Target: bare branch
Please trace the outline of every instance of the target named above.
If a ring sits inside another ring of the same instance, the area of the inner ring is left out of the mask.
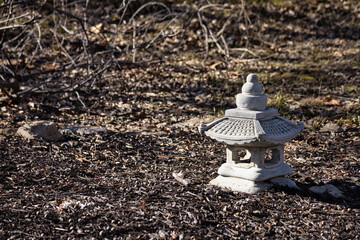
[[[199,20],[199,23],[202,29],[204,35],[205,41],[204,40],[205,49],[206,53],[205,51],[205,56],[203,61],[203,65],[205,63],[209,53],[209,44],[208,35],[208,31],[207,27],[203,24],[201,12],[199,11],[197,11],[197,15]]]

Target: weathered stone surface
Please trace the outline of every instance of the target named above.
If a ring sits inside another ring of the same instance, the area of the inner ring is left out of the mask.
[[[270,180],[270,182],[274,184],[282,187],[286,187],[295,189],[299,190],[300,189],[295,182],[288,178],[284,177],[278,177],[280,178],[275,178]]]
[[[243,85],[242,92],[236,96],[237,100],[237,108],[226,110],[223,118],[214,121],[208,124],[201,123],[199,127],[199,132],[204,135],[208,136],[216,141],[223,142],[229,145],[242,145],[250,143],[258,143],[263,145],[276,144],[283,144],[294,138],[304,127],[303,121],[297,124],[285,118],[278,116],[278,112],[276,109],[266,108],[267,101],[266,94],[262,93],[262,88],[255,74],[250,74],[247,78],[247,82]],[[262,100],[254,99],[259,96]]]
[[[288,175],[292,173],[292,169],[291,168],[288,164],[284,163],[283,163],[276,167],[272,168],[258,168],[252,167],[248,168],[232,166],[227,163],[225,163],[219,168],[218,173],[223,176],[227,176],[231,177],[240,178],[253,181],[264,181],[273,178],[281,176]]]
[[[213,185],[223,188],[232,190],[233,191],[242,192],[250,194],[254,194],[271,188],[273,185],[269,183],[263,182],[257,182],[238,178],[232,177],[225,177],[220,175],[211,181],[210,184]]]
[[[327,185],[319,186],[313,186],[308,189],[314,193],[319,194],[328,194],[336,198],[342,198],[344,197],[341,191],[333,185],[331,184],[325,184]]]
[[[236,102],[237,106],[239,109],[260,110],[265,110],[267,103],[267,98],[266,94],[262,93],[262,87],[258,81],[258,79],[257,75],[253,74],[249,74],[247,77],[246,82],[242,87],[242,93],[236,95]]]
[[[62,135],[58,130],[57,126],[54,122],[46,121],[34,121],[32,122],[26,123],[17,130],[17,134],[27,139],[30,139],[41,138],[48,141],[55,141],[62,137]]]
[[[327,132],[336,133],[342,131],[341,127],[339,125],[332,123],[327,123],[327,124],[323,126],[320,130],[320,132]]]
[[[78,125],[74,126],[67,126],[61,129],[60,131],[64,134],[70,134],[83,135],[87,135],[94,134],[102,132],[106,132],[109,131],[105,128],[99,127],[91,127],[85,126]]]
[[[242,92],[236,96],[236,100],[237,108],[226,110],[224,117],[216,120],[208,124],[201,123],[198,129],[200,133],[227,145],[226,156],[226,163],[222,164],[218,171],[219,176],[210,183],[221,187],[226,187],[236,191],[241,191],[249,193],[255,193],[273,185],[268,182],[263,182],[271,179],[287,175],[292,173],[291,167],[284,162],[284,144],[292,139],[304,128],[304,124],[301,122],[297,124],[289,120],[279,116],[277,109],[266,108],[267,102],[266,94],[262,93],[262,88],[255,74],[250,74],[242,88]],[[282,179],[274,180],[274,184],[290,187],[297,188],[296,184],[290,180]]]

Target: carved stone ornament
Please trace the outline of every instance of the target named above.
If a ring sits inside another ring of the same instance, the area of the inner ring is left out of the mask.
[[[262,87],[258,81],[258,77],[254,74],[249,74],[242,88],[242,93],[236,95],[236,102],[237,108],[226,110],[224,117],[208,124],[201,123],[199,127],[200,133],[227,145],[226,154],[226,163],[223,164],[218,171],[220,176],[210,182],[210,184],[232,189],[232,190],[250,193],[255,193],[264,189],[271,187],[272,185],[263,181],[278,177],[287,175],[292,173],[290,166],[284,162],[284,144],[292,139],[304,128],[304,124],[301,122],[297,124],[278,115],[278,111],[273,108],[267,108],[267,98],[266,94],[262,93]]]

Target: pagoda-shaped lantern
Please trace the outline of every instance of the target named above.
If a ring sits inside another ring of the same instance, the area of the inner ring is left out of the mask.
[[[273,108],[267,108],[267,98],[266,94],[262,93],[262,87],[258,81],[258,77],[254,74],[249,74],[242,88],[242,93],[236,95],[236,102],[237,108],[225,110],[225,117],[208,124],[201,123],[199,127],[199,132],[215,140],[226,144],[226,163],[222,164],[218,171],[219,176],[210,182],[211,184],[232,189],[232,190],[250,193],[255,193],[271,186],[267,180],[291,174],[292,170],[289,165],[284,162],[284,144],[294,138],[304,127],[302,121],[298,124],[279,116],[277,110]]]

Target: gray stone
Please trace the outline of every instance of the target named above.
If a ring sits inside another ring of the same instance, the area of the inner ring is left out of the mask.
[[[60,131],[64,134],[68,134],[83,135],[87,135],[94,134],[102,132],[106,132],[109,131],[105,128],[97,127],[91,127],[85,126],[78,125],[74,126],[67,126],[61,129]]]
[[[269,183],[263,182],[258,182],[232,177],[225,177],[220,175],[211,181],[210,182],[211,185],[214,185],[222,188],[227,189],[238,192],[242,192],[250,194],[254,194],[271,188],[273,185]]]
[[[299,190],[300,189],[295,182],[288,178],[284,177],[277,177],[279,178],[274,178],[269,181],[274,184],[282,187],[286,187]]]
[[[342,131],[342,129],[339,125],[332,123],[328,123],[324,125],[320,130],[320,132],[327,132],[336,133]]]
[[[55,141],[62,137],[62,135],[58,130],[57,126],[54,122],[46,121],[34,121],[25,124],[22,126],[17,130],[17,134],[27,139],[30,139],[41,138],[47,141]]]
[[[314,186],[309,188],[310,191],[317,194],[328,194],[336,198],[342,198],[344,197],[342,192],[337,188],[334,185],[330,184],[325,184],[327,185],[318,186]]]
[[[250,168],[242,167],[237,167],[227,163],[225,163],[219,168],[218,173],[223,176],[227,176],[236,177],[248,180],[255,181],[264,181],[272,178],[291,174],[292,170],[288,164],[284,163],[272,168],[264,168],[248,167]]]

